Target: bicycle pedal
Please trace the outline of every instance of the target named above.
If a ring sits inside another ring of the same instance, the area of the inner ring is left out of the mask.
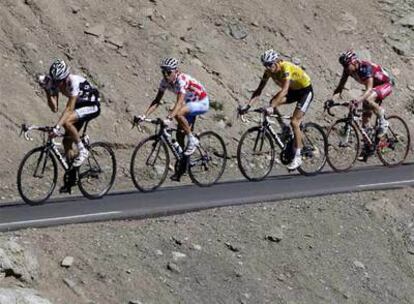
[[[73,187],[69,187],[64,185],[65,186],[63,186],[59,189],[59,193],[61,194],[68,193],[66,194],[71,194],[71,188]]]
[[[181,176],[180,176],[176,174],[175,174],[171,176],[170,175],[170,179],[171,181],[180,182]]]

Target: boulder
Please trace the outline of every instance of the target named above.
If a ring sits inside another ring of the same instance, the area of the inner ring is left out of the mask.
[[[19,288],[15,289],[7,288],[0,288],[0,304],[53,304],[48,300],[41,297],[36,290],[31,289]]]
[[[38,275],[39,265],[36,257],[30,250],[26,250],[13,240],[10,240],[3,243],[0,248],[0,273],[2,273],[6,276],[12,276],[20,280],[25,282],[29,282],[35,280]]]

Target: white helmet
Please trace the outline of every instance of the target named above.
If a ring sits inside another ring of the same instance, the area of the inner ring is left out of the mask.
[[[166,58],[161,62],[160,68],[166,70],[174,70],[178,68],[179,61],[176,58],[170,57]]]
[[[279,54],[272,49],[270,49],[266,51],[261,55],[261,61],[263,65],[271,64],[275,63],[278,58],[279,58]]]
[[[64,79],[69,75],[70,71],[70,69],[65,62],[61,59],[55,59],[51,66],[49,70],[50,77],[55,81],[59,81]]]

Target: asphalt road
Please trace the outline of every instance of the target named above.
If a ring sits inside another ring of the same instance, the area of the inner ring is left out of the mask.
[[[272,177],[260,182],[236,181],[221,183],[208,188],[201,188],[194,185],[169,188],[162,188],[153,193],[127,192],[110,194],[100,200],[90,200],[80,197],[65,199],[52,200],[40,206],[31,206],[23,204],[18,204],[0,207],[0,231],[5,231],[33,227],[42,227],[65,224],[109,220],[146,218],[180,213],[216,207],[262,202],[278,201],[285,199],[323,195],[346,192],[383,189],[414,186],[414,164],[408,164],[396,168],[374,167],[353,170],[346,173],[335,173],[329,172],[311,177],[288,175]]]

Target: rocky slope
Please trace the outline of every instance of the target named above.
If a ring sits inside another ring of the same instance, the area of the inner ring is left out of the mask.
[[[0,201],[17,200],[15,177],[19,161],[27,151],[41,141],[25,142],[17,136],[21,122],[52,125],[57,119],[48,109],[43,94],[33,79],[37,72],[45,72],[53,57],[64,57],[75,70],[91,79],[104,94],[102,117],[96,120],[89,131],[92,138],[106,140],[115,145],[119,165],[117,189],[131,187],[127,166],[133,145],[145,135],[131,132],[129,120],[133,114],[142,112],[155,93],[160,78],[158,64],[162,56],[173,55],[182,59],[182,69],[193,75],[206,85],[214,105],[209,114],[199,121],[199,129],[213,128],[225,136],[231,155],[244,126],[233,120],[236,104],[245,101],[254,89],[262,72],[258,58],[263,49],[273,47],[289,58],[298,58],[312,78],[318,95],[307,118],[328,125],[330,121],[322,113],[322,103],[330,94],[341,74],[337,59],[339,51],[353,47],[363,56],[384,64],[397,76],[398,85],[386,104],[388,111],[402,115],[413,130],[414,96],[413,74],[414,60],[414,3],[410,0],[344,1],[300,0],[202,1],[156,0],[89,1],[3,0],[0,4],[0,113]],[[0,304],[133,303],[376,303],[413,303],[414,252],[413,211],[413,187],[386,192],[369,192],[281,202],[256,206],[215,209],[197,213],[157,219],[68,226],[3,234],[0,239]],[[239,177],[234,162],[230,161],[226,178]],[[360,86],[349,83],[346,99],[359,93]],[[173,102],[170,95],[159,114],[164,114]],[[264,103],[276,89],[270,84],[264,95]]]
[[[401,114],[413,125],[414,89],[412,82],[414,61],[413,28],[413,2],[408,0],[387,0],[364,2],[353,0],[348,1],[296,0],[287,2],[282,0],[224,1],[147,1],[123,0],[118,5],[111,1],[87,1],[5,0],[0,3],[0,63],[2,74],[0,81],[0,138],[3,143],[0,160],[0,197],[3,201],[16,199],[15,176],[19,162],[26,151],[34,146],[33,142],[27,143],[17,136],[21,122],[53,125],[58,118],[48,110],[43,93],[33,79],[36,73],[45,72],[54,57],[62,57],[68,60],[73,69],[91,79],[103,93],[105,98],[101,117],[95,121],[90,131],[92,138],[108,141],[115,144],[120,166],[118,180],[129,180],[128,166],[132,145],[145,135],[130,130],[130,119],[133,114],[141,113],[153,97],[160,79],[158,64],[162,57],[172,55],[181,58],[183,70],[192,74],[206,86],[214,106],[205,119],[199,121],[199,129],[213,128],[225,136],[232,155],[243,126],[234,119],[234,110],[238,102],[244,102],[256,86],[262,71],[258,57],[263,50],[273,47],[287,57],[297,57],[311,76],[316,90],[316,100],[306,118],[328,124],[322,114],[322,103],[329,95],[339,78],[340,69],[337,58],[339,52],[350,47],[360,51],[361,55],[381,63],[392,70],[398,79],[398,85],[386,104],[389,111]],[[262,102],[267,101],[276,88],[269,84]],[[169,96],[159,115],[164,114],[171,105],[173,98]],[[357,84],[349,84],[349,96],[357,93]],[[62,100],[60,110],[65,106]]]

